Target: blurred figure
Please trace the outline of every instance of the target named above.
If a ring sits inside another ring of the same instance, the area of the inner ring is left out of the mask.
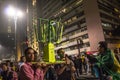
[[[3,71],[2,68],[2,64],[0,64],[0,76],[2,71]]]
[[[11,71],[16,71],[16,67],[14,63],[15,62],[12,62],[10,63]]]
[[[18,64],[19,69],[20,69],[22,65],[26,62],[26,60],[25,56],[21,56],[20,59],[19,63]]]
[[[6,64],[8,67],[9,71],[11,71],[11,64],[10,66],[11,61],[9,59],[8,61],[7,59]]]
[[[87,75],[89,72],[89,60],[85,54],[84,62],[84,66],[85,72]]]
[[[76,78],[79,78],[80,76],[81,73],[82,75],[82,59],[78,56],[76,57],[75,58],[74,62],[76,70],[75,74]]]
[[[94,55],[90,54],[86,54],[88,59],[89,59],[89,66],[91,69],[91,74],[95,76],[95,72],[94,67],[96,66],[93,66],[97,63],[95,62],[99,62],[98,61]],[[96,71],[96,73],[97,73],[97,72]]]
[[[86,67],[87,69],[86,64],[85,55],[81,55],[82,63],[82,68],[86,74]]]
[[[44,76],[45,72],[44,74],[43,69],[42,67],[46,65],[39,64],[39,63],[32,65],[32,61],[33,62],[35,58],[35,54],[36,52],[33,48],[29,47],[25,50],[25,54],[26,62],[21,66],[20,71],[20,80],[44,80]]]
[[[18,74],[14,71],[9,71],[7,64],[4,63],[2,66],[3,71],[1,72],[2,80],[18,80],[17,75]]]
[[[107,44],[105,41],[102,41],[98,43],[98,47],[99,55],[97,56],[97,60],[99,60],[95,63],[94,67],[95,73],[96,71],[96,76],[100,78],[100,80],[105,80],[103,79],[107,80],[111,80],[113,77],[113,80],[116,79],[114,80],[119,80],[120,78],[120,74],[119,76],[120,72],[120,66],[115,58],[113,53],[112,53],[110,49],[108,49]],[[103,74],[107,75],[104,77]]]
[[[50,65],[49,68],[46,73],[45,77],[46,79],[44,80],[57,80],[57,74],[55,70],[54,65]]]

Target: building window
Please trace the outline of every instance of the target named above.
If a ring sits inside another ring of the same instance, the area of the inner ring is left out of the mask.
[[[102,26],[110,28],[112,28],[112,25],[109,23],[103,23],[102,21]]]
[[[71,23],[73,21],[70,19],[69,18],[68,23]]]
[[[119,23],[119,20],[114,17],[111,17],[114,16],[119,16],[116,14],[111,14],[113,15],[112,16],[110,16],[103,13],[100,13],[100,16],[105,19],[107,20],[111,20],[110,21]],[[113,13],[112,11],[111,13]]]
[[[72,21],[76,20],[77,18],[75,15],[73,18],[72,16]]]
[[[83,36],[82,34],[82,39],[87,39],[88,38],[88,34],[84,34]]]
[[[78,18],[84,15],[84,11],[81,12],[77,14],[77,18]]]
[[[85,48],[86,47],[89,47],[90,45],[90,43],[88,42],[86,43],[84,43]]]

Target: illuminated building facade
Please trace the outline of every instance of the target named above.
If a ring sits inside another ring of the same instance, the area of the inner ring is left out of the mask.
[[[56,20],[61,20],[61,22],[65,25],[64,27],[63,38],[61,43],[57,44],[55,44],[56,46],[55,50],[59,49],[60,48],[64,48],[67,54],[78,54],[80,49],[80,52],[89,51],[97,51],[97,47],[98,47],[97,43],[100,41],[106,41],[109,43],[109,47],[113,49],[116,48],[120,48],[120,37],[112,35],[112,31],[113,31],[119,27],[120,27],[120,7],[119,0],[28,0],[27,6],[27,13],[30,14],[26,17],[28,17],[27,31],[28,37],[27,35],[29,42],[29,46],[31,46],[37,50],[38,50],[39,46],[36,40],[34,28],[34,24],[35,26],[37,22],[36,18],[40,18],[39,17],[47,19]],[[80,42],[80,45],[76,42],[80,40],[80,38],[83,42],[84,44],[83,46]]]
[[[36,8],[37,10],[36,5],[36,0],[27,0],[27,11],[26,9],[27,15],[27,34],[28,42],[28,46],[34,48],[38,53],[39,51],[39,47],[38,43],[36,39],[35,31],[34,27],[36,26],[37,22],[37,12]]]
[[[60,48],[64,48],[67,54],[78,54],[78,45],[77,40],[82,39],[84,44],[83,47],[81,44],[80,47],[80,52],[89,51],[97,51],[97,47],[98,47],[97,43],[100,41],[106,41],[109,43],[109,47],[113,49],[114,48],[120,48],[119,44],[120,42],[120,37],[116,36],[116,37],[112,35],[112,31],[119,27],[120,23],[120,7],[119,0],[81,0],[46,0],[43,7],[42,6],[43,13],[42,11],[43,18],[51,19],[56,20],[61,20],[64,24],[65,25],[64,30],[62,42],[60,44],[56,44],[56,50]]]

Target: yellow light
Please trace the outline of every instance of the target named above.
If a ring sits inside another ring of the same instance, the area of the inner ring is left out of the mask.
[[[61,11],[65,13],[67,10],[66,8],[65,8]]]
[[[33,0],[32,5],[35,6],[36,4],[36,0]]]
[[[76,5],[80,4],[83,0],[79,0],[76,4]]]
[[[116,8],[113,9],[117,12],[118,12],[120,11]]]

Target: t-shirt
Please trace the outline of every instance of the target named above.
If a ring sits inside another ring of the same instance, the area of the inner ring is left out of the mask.
[[[58,76],[58,80],[71,80],[72,74],[71,67],[74,66],[74,63],[71,61],[69,65],[67,65],[66,69],[63,71],[64,72],[59,75]],[[57,64],[56,66],[55,64],[55,69],[58,70],[66,65],[67,64]]]

